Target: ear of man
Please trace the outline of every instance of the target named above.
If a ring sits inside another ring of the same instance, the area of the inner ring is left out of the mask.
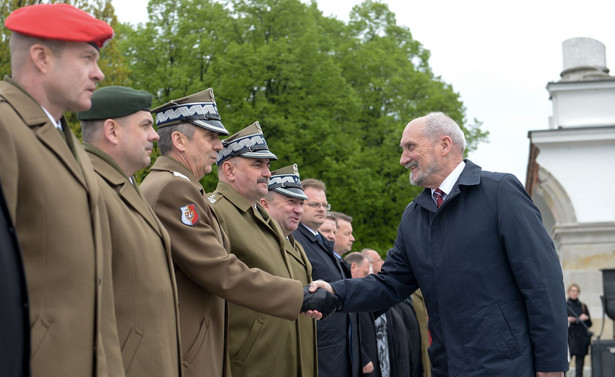
[[[171,135],[171,141],[174,147],[178,152],[182,152],[182,153],[186,151],[186,136],[182,133],[178,131],[174,131]]]
[[[55,57],[52,50],[48,47],[44,45],[39,43],[34,43],[29,49],[31,59],[33,63],[37,70],[44,74],[46,74],[50,71],[51,67],[52,61]]]
[[[114,145],[118,145],[120,141],[121,133],[120,127],[122,127],[120,123],[112,119],[106,119],[103,124],[104,135],[106,140],[110,143]]]
[[[233,182],[235,181],[235,166],[232,162],[231,160],[227,160],[222,163],[222,165],[218,167],[219,171],[221,171],[224,176],[228,181]]]

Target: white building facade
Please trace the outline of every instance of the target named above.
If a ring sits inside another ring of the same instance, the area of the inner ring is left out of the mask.
[[[615,269],[615,77],[610,76],[606,63],[605,46],[598,41],[587,38],[573,38],[563,42],[563,69],[560,81],[548,83],[547,87],[553,107],[548,129],[529,131],[530,153],[526,181],[526,188],[541,211],[544,223],[553,239],[562,264],[566,288],[570,283],[577,283],[581,288],[581,300],[587,304],[594,324],[592,329],[597,335],[601,331],[603,310],[600,298],[603,294],[602,276],[601,269]],[[613,339],[613,322],[607,316],[602,339]]]

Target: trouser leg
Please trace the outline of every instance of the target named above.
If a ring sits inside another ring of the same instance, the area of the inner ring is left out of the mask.
[[[583,377],[583,373],[584,361],[585,356],[583,355],[575,355],[575,367],[576,373],[575,377]]]

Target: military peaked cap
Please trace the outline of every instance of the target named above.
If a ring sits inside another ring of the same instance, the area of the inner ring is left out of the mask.
[[[219,166],[226,160],[238,156],[246,158],[266,158],[272,160],[277,160],[277,156],[270,152],[258,121],[257,121],[252,124],[222,141],[223,149],[218,153],[217,164]]]
[[[308,199],[303,190],[297,165],[294,164],[272,171],[268,186],[269,191],[274,191],[287,196],[300,199],[308,200]]]
[[[158,107],[152,110],[156,117],[156,123],[158,128],[169,126],[182,123],[189,123],[223,135],[229,135],[229,133],[221,122],[215,101],[213,89],[210,88],[179,99],[173,100]]]

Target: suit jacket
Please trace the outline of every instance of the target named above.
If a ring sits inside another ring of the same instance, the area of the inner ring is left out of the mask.
[[[234,304],[229,304],[229,324],[230,328],[229,349],[233,377],[272,377],[305,376],[310,374],[300,369],[300,336],[297,325],[297,317],[292,321],[271,316]],[[209,196],[223,228],[230,238],[231,251],[248,266],[259,268],[274,275],[287,278],[293,278],[293,268],[285,249],[285,239],[279,226],[268,214],[260,204],[253,206],[229,185],[223,182],[219,182],[214,194]],[[293,299],[297,314],[302,304],[303,292]],[[299,287],[303,287],[300,281],[295,280]]]
[[[0,86],[0,176],[10,215],[17,230],[17,236],[22,249],[29,296],[31,331],[31,374],[52,377],[105,375],[122,376],[123,370],[113,308],[113,295],[110,276],[110,259],[109,238],[105,223],[104,206],[89,158],[62,118],[64,139],[37,102],[8,77]]]
[[[395,305],[386,311],[388,332],[387,337],[389,349],[390,369],[390,377],[419,377],[423,376],[423,370],[421,358],[421,341],[419,325],[410,299],[407,299]]]
[[[84,148],[88,153],[98,177],[98,181],[108,214],[112,244],[112,268],[117,326],[119,339],[122,346],[122,357],[127,377],[169,377],[181,375],[179,336],[179,321],[177,293],[170,250],[170,237],[141,194],[136,184],[132,184],[129,179],[113,159],[99,149],[84,142]]]
[[[505,377],[534,376],[536,371],[565,371],[568,367],[566,344],[567,326],[563,281],[560,265],[552,242],[543,226],[539,212],[522,186],[513,175],[480,171],[480,167],[467,160],[464,170],[441,207],[437,208],[427,188],[404,211],[393,249],[389,253],[381,273],[361,279],[333,283],[336,293],[342,298],[345,311],[372,310],[388,307],[406,297],[419,286],[425,297],[433,341],[430,350],[433,376],[498,376]]]
[[[348,335],[353,329],[351,325],[351,315],[344,313],[334,313],[327,318],[317,322],[318,368],[320,377],[329,377],[333,376],[346,377],[357,376],[360,372],[360,357],[358,339],[354,339],[356,345],[353,348],[348,339],[355,338]],[[303,247],[312,267],[312,279],[331,282],[350,277],[350,270],[343,260],[333,255],[333,247],[321,236],[320,240],[302,224],[292,233],[295,238]]]
[[[364,373],[363,376],[368,377],[380,377],[381,375],[380,365],[378,355],[377,335],[374,321],[375,321],[374,313],[370,312],[362,312],[358,314],[360,333],[361,361],[361,365],[364,366],[371,362],[372,362],[374,369],[372,373]]]
[[[302,283],[273,276],[257,269],[250,269],[234,255],[230,253],[230,242],[210,204],[198,179],[184,166],[170,157],[162,156],[156,160],[150,173],[142,183],[141,188],[145,197],[171,236],[171,247],[180,301],[180,319],[184,376],[218,377],[231,375],[228,353],[228,337],[227,304],[225,300],[289,320],[297,318],[302,302]]]
[[[0,179],[0,334],[0,370],[7,376],[25,377],[30,375],[29,365],[30,349],[30,332],[27,290],[21,252],[13,224],[10,217],[2,189],[2,183]]]

